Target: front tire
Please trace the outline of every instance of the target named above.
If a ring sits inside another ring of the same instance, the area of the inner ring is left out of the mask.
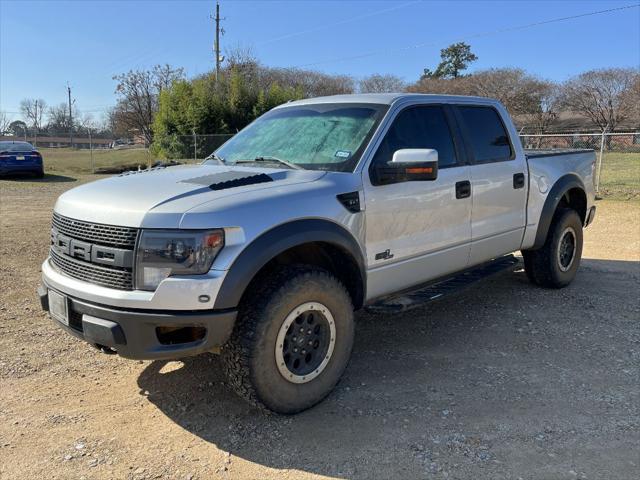
[[[551,224],[545,244],[539,250],[532,250],[522,251],[525,269],[528,278],[532,283],[549,288],[563,288],[572,282],[576,275],[580,263],[583,245],[583,232],[581,219],[576,211],[572,209],[562,209],[557,211]]]
[[[236,392],[252,404],[282,414],[293,414],[312,407],[326,397],[339,380],[349,361],[354,337],[354,322],[351,298],[342,283],[327,271],[313,266],[284,266],[261,279],[242,300],[234,332],[222,351],[223,360],[229,382]]]

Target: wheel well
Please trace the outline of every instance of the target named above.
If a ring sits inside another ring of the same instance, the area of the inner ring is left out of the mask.
[[[258,271],[245,291],[250,291],[255,283],[261,281],[264,276],[269,274],[276,266],[298,264],[313,265],[327,270],[342,282],[350,295],[355,309],[361,308],[364,303],[364,281],[357,261],[350,253],[338,246],[325,242],[311,242],[298,245],[283,251],[273,258]]]
[[[580,188],[571,188],[564,193],[557,206],[556,211],[562,208],[570,208],[575,210],[579,215],[584,226],[584,224],[586,219],[587,201],[585,192]]]

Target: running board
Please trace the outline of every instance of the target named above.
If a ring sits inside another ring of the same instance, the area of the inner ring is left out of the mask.
[[[366,311],[373,313],[396,313],[408,311],[451,294],[465,289],[479,281],[504,271],[514,268],[520,262],[512,255],[508,255],[473,268],[415,290],[384,298],[372,304],[365,307]]]

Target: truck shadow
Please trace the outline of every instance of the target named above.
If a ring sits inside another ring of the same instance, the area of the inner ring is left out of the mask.
[[[602,349],[589,352],[594,339],[616,331],[610,322],[617,312],[629,311],[629,302],[598,302],[598,297],[626,291],[640,284],[640,262],[585,260],[576,282],[564,290],[545,290],[529,285],[522,270],[500,274],[461,293],[412,311],[393,316],[359,313],[356,340],[351,363],[340,383],[324,402],[310,410],[294,416],[267,414],[250,407],[226,387],[220,359],[213,355],[204,355],[177,362],[151,362],[137,379],[142,393],[167,416],[184,429],[234,456],[275,469],[289,469],[341,478],[418,477],[430,474],[435,462],[482,464],[491,469],[505,460],[499,451],[493,451],[483,432],[499,435],[505,429],[519,432],[513,447],[525,449],[546,420],[569,417],[582,408],[592,412],[592,420],[604,409],[597,402],[580,395],[578,385],[588,380],[595,369],[618,369],[612,356]],[[614,375],[604,384],[592,387],[603,391],[621,380]]]
[[[46,173],[43,178],[38,178],[31,175],[7,175],[0,178],[0,179],[5,180],[24,183],[24,182],[43,183],[59,183],[76,182],[77,178],[67,176],[63,175],[52,174]]]

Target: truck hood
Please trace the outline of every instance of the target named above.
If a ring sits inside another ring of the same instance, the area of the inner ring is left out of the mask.
[[[322,171],[300,170],[214,165],[184,165],[172,167],[131,172],[79,186],[60,196],[54,209],[60,215],[96,223],[135,227],[158,228],[179,228],[182,217],[187,211],[202,204],[234,195],[241,195],[258,190],[284,187],[290,185],[316,181],[327,173]]]

